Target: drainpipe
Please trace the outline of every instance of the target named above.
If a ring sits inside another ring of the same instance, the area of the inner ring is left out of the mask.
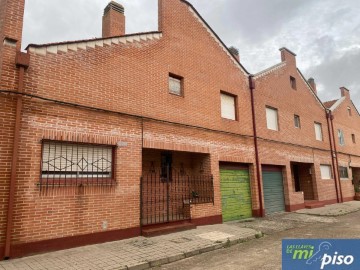
[[[11,244],[11,235],[13,227],[13,213],[15,197],[16,186],[17,176],[17,171],[18,155],[20,135],[21,124],[21,120],[23,104],[23,99],[22,95],[17,95],[16,115],[15,122],[13,144],[13,150],[11,168],[10,182],[9,187],[8,207],[7,220],[7,224],[5,242],[5,252],[4,256],[6,260],[10,258]],[[18,86],[18,93],[24,93],[24,75],[25,69],[29,67],[30,59],[30,55],[22,52],[17,52],[15,61],[16,65],[19,69]]]
[[[335,140],[334,123],[333,125],[334,115],[333,117],[331,110],[330,112],[330,118],[332,133],[334,144],[335,157],[336,165],[336,174],[338,181],[337,179],[339,185],[340,197],[340,202],[343,202],[343,197],[341,184],[340,180],[339,169],[338,157],[337,152],[336,142]]]
[[[331,153],[331,158],[333,170],[335,185],[336,190],[337,202],[340,203],[339,192],[338,187],[336,170],[335,165],[334,159],[336,155],[336,153],[334,150],[333,146],[333,142],[331,132],[330,121],[328,120],[332,117],[330,111],[326,111],[327,124],[328,128],[329,139],[330,143]],[[335,144],[335,141],[334,142]]]
[[[249,75],[249,85],[251,96],[252,117],[253,121],[253,125],[254,143],[255,151],[256,171],[257,179],[259,204],[260,206],[260,216],[263,217],[265,216],[263,211],[262,190],[260,177],[261,175],[261,170],[259,158],[258,143],[257,136],[256,121],[255,108],[254,93],[255,87],[255,83],[253,79],[253,75]]]

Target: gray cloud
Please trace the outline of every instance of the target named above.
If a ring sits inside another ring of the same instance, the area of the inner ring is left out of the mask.
[[[353,100],[360,109],[360,78],[357,74],[360,70],[360,8],[360,1],[356,0],[339,1],[335,0],[320,1],[314,0],[241,0],[219,0],[215,1],[189,0],[225,43],[229,46],[233,45],[239,48],[242,63],[251,72],[255,73],[279,62],[280,58],[279,48],[284,46],[297,53],[298,66],[307,77],[314,76],[319,86],[319,94],[323,101],[339,97],[338,87],[345,86],[350,89]],[[95,0],[91,1],[83,0],[27,0],[25,13],[24,46],[30,43],[41,43],[97,37],[101,36],[101,22],[102,12],[109,0]],[[157,0],[117,0],[125,6],[128,33],[157,30]]]

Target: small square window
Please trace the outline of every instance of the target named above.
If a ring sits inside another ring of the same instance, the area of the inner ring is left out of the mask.
[[[222,92],[221,93],[221,117],[226,119],[233,120],[237,120],[236,105],[236,96]]]
[[[171,74],[169,74],[169,93],[180,96],[184,95],[183,94],[183,78],[179,76]]]
[[[327,180],[332,179],[332,175],[331,166],[329,165],[320,165],[321,177],[322,179]]]
[[[296,128],[300,128],[301,127],[300,120],[300,116],[296,115],[294,115],[294,123]]]
[[[348,172],[348,168],[346,167],[340,166],[339,168],[340,178],[343,179],[348,179],[349,177]]]
[[[268,129],[277,131],[279,130],[278,119],[278,110],[274,108],[268,107],[266,107],[266,113],[267,127]]]
[[[290,76],[290,84],[292,88],[292,89],[296,90],[297,89],[296,86],[296,79],[294,77]]]
[[[315,129],[316,140],[321,141],[323,141],[322,126],[322,124],[320,123],[316,123],[315,121],[314,125]]]
[[[352,136],[352,140],[355,145],[356,143],[356,139],[355,134],[350,135]]]
[[[342,130],[340,128],[338,131],[339,145],[344,146],[345,144],[344,135]]]

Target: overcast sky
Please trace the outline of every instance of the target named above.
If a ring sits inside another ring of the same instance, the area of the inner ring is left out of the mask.
[[[281,61],[278,49],[285,46],[297,54],[297,65],[307,78],[314,77],[318,86],[319,96],[324,101],[340,98],[339,86],[344,86],[351,90],[351,96],[360,111],[360,0],[341,1],[337,0],[221,0],[214,1],[198,0],[189,0],[224,42],[229,46],[234,46],[239,49],[242,64],[252,73],[256,73]],[[40,44],[44,43],[97,37],[101,37],[101,20],[103,9],[110,0],[26,0],[23,47],[30,43]],[[125,6],[126,24],[126,32],[130,33],[157,30],[157,0],[117,0]]]

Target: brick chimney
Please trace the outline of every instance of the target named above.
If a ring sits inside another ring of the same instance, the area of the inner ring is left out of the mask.
[[[350,90],[346,89],[348,88],[342,87],[340,88],[341,92],[341,96],[343,97],[347,97],[345,98],[350,99]]]
[[[104,38],[116,36],[121,36],[125,34],[125,22],[124,7],[120,4],[116,2],[112,1],[105,7],[104,11],[102,29],[102,37]]]
[[[317,93],[317,89],[316,84],[314,78],[310,78],[309,77],[308,82],[312,89],[315,93],[316,95]]]
[[[287,62],[294,64],[296,67],[296,54],[291,51],[288,49],[284,47],[279,49],[281,53],[281,61],[284,62],[286,61]]]
[[[240,62],[240,58],[239,51],[238,49],[232,46],[229,48],[230,53]]]

